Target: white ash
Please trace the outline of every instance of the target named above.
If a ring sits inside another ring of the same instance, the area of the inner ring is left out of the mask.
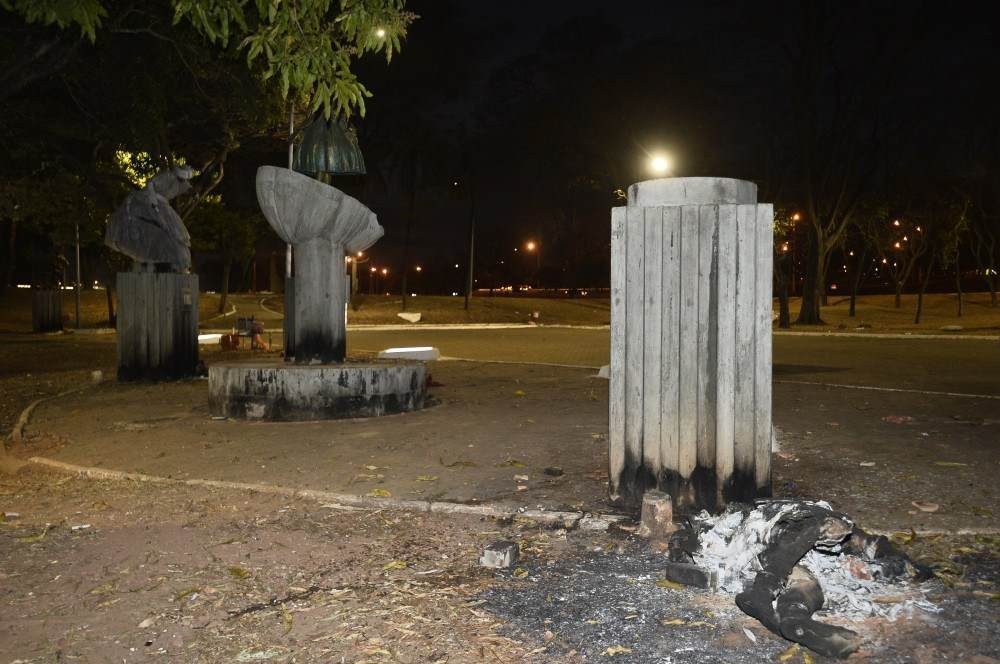
[[[851,571],[852,563],[856,570],[867,568],[859,558],[841,553],[839,545],[834,544],[821,551],[814,547],[799,562],[816,576],[823,590],[825,599],[822,613],[835,615],[854,621],[876,616],[893,620],[902,615],[910,615],[914,608],[936,612],[938,607],[926,599],[920,588],[903,580],[867,579],[857,578]],[[699,551],[693,556],[694,563],[717,575],[717,592],[734,595],[742,591],[762,569],[758,558],[767,546],[772,528],[789,512],[795,509],[795,503],[788,503],[767,520],[759,508],[745,515],[739,511],[714,517],[705,511],[698,515],[697,520],[709,528],[699,535]],[[832,507],[824,501],[810,501],[814,505],[827,509]]]

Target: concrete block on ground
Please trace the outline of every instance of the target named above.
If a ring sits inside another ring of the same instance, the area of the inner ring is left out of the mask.
[[[491,544],[484,549],[479,561],[480,566],[497,569],[508,569],[513,567],[519,561],[519,548],[517,543],[509,541],[498,541]]]
[[[437,361],[440,357],[440,351],[435,347],[407,347],[391,348],[383,350],[378,353],[378,358],[383,359],[398,359],[428,361]]]
[[[416,313],[401,312],[396,314],[398,317],[408,322],[413,323],[418,323],[421,319],[421,313],[415,312]]]
[[[673,507],[672,500],[669,494],[655,490],[649,490],[643,494],[640,525],[637,531],[637,535],[655,541],[666,541],[678,528],[673,522]]]
[[[610,377],[610,365],[603,365],[599,370],[597,375],[595,376],[596,378],[609,379]]]

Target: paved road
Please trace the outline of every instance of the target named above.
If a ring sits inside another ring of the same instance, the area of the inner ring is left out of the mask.
[[[934,339],[891,339],[824,336],[779,336],[774,337],[774,374],[777,381],[797,381],[976,394],[1000,395],[1000,344],[994,341]],[[393,346],[433,345],[439,348],[444,356],[468,359],[565,364],[596,367],[608,363],[609,331],[557,328],[462,330],[400,330],[350,331],[349,348],[355,351],[374,351]]]
[[[776,380],[786,382],[794,381],[975,394],[1000,395],[1000,344],[995,341],[955,339],[897,339],[824,336],[779,335],[774,338],[774,375]],[[608,363],[609,331],[542,327],[535,329],[453,330],[354,330],[349,332],[349,349],[356,351],[374,351],[394,346],[435,345],[445,356],[469,359],[562,364],[598,367]],[[280,328],[280,316],[260,307],[261,295],[233,295],[230,300],[239,309],[239,315],[255,315],[270,328]]]

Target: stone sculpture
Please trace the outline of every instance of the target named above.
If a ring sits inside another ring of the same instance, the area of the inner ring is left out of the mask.
[[[346,352],[345,306],[347,297],[344,255],[367,249],[383,235],[383,228],[379,225],[375,214],[363,204],[334,187],[291,170],[264,165],[258,171],[256,181],[258,200],[267,221],[283,240],[293,245],[295,258],[294,321],[293,332],[296,363],[316,363],[343,362]]]
[[[149,180],[143,189],[129,193],[125,200],[114,212],[106,229],[105,242],[108,246],[130,257],[139,264],[148,264],[160,270],[166,268],[171,272],[187,273],[191,268],[190,236],[180,217],[169,205],[170,200],[191,190],[190,180],[194,173],[190,166],[179,166],[162,171]]]

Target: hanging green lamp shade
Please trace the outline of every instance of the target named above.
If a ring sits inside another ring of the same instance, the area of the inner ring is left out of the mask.
[[[363,157],[358,145],[356,134],[353,128],[349,128],[343,120],[335,118],[327,120],[319,113],[304,131],[302,141],[295,153],[292,170],[323,180],[335,175],[364,175],[366,171]]]

